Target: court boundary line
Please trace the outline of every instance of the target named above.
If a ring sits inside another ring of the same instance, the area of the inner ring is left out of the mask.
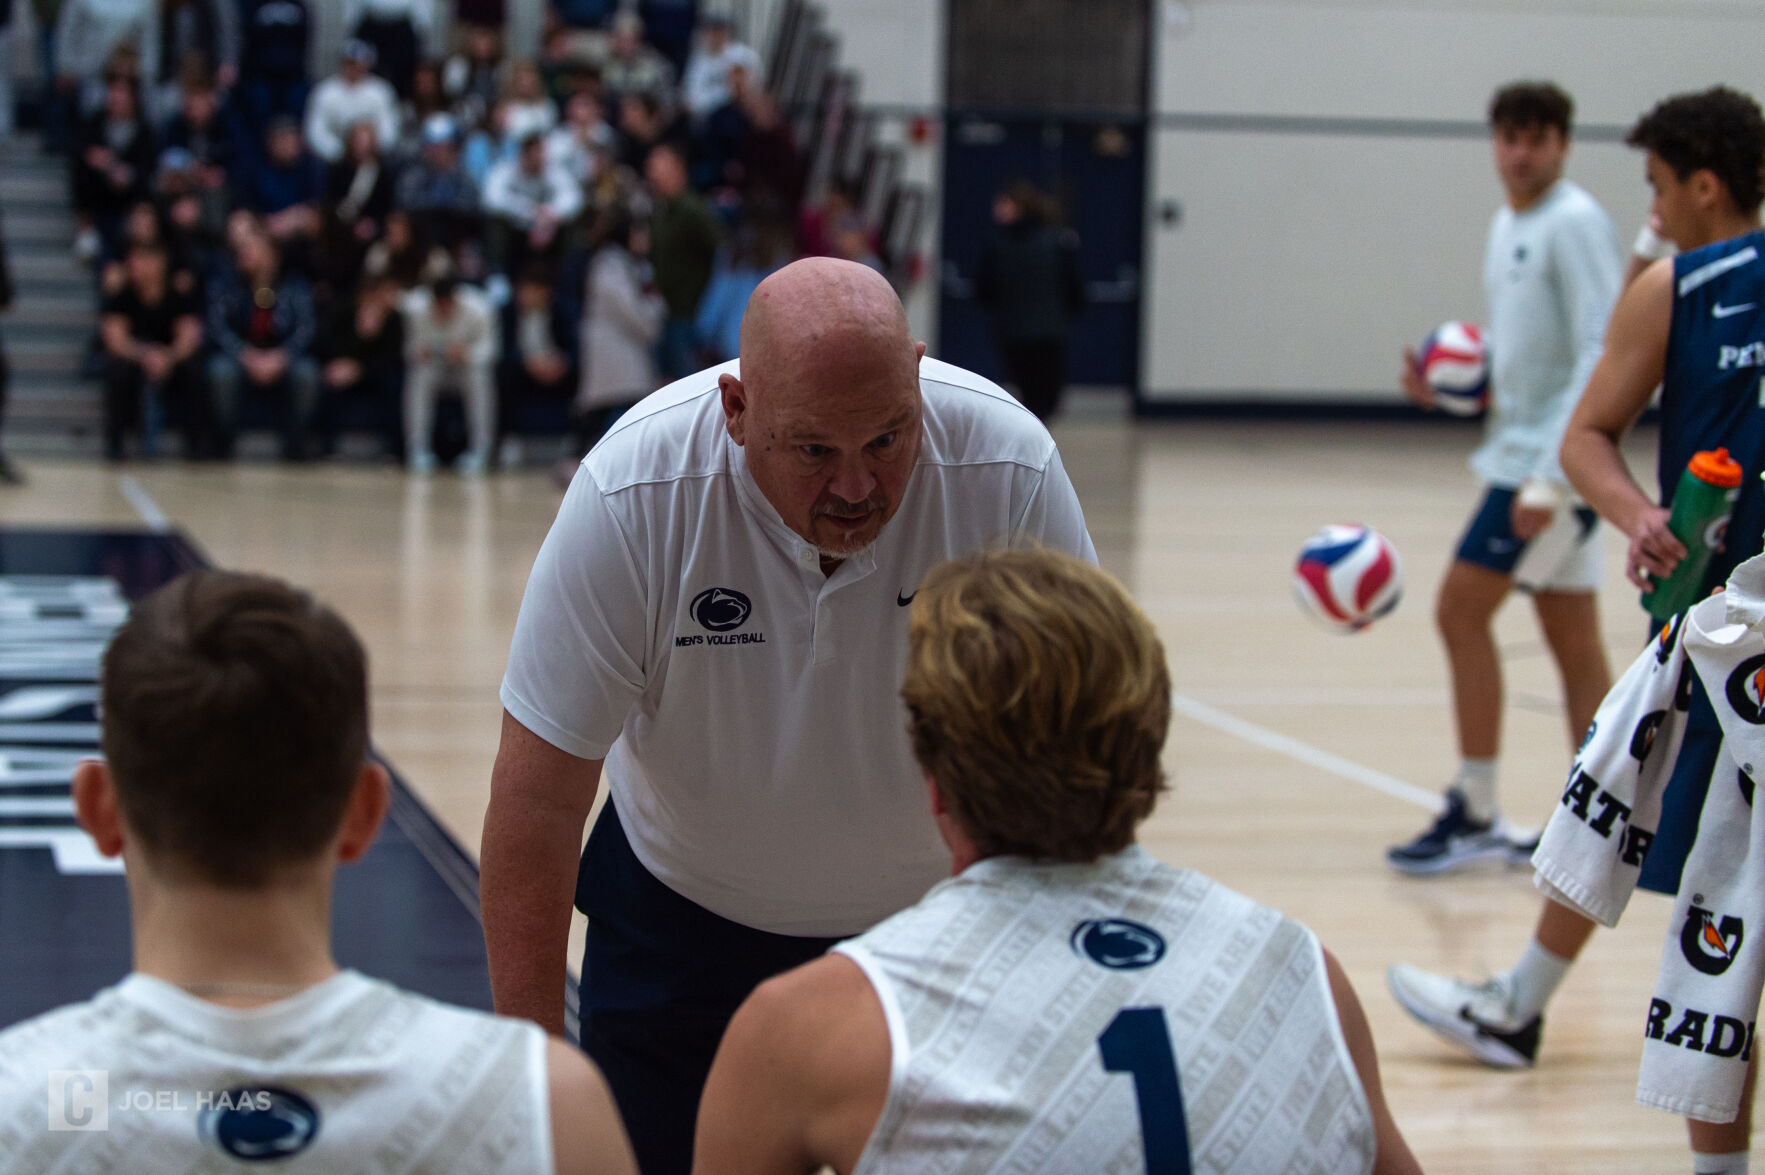
[[[1429,810],[1439,808],[1439,796],[1401,780],[1238,717],[1173,690],[1171,697],[1173,709],[1184,716],[1262,748],[1338,777]]]
[[[131,475],[124,474],[118,477],[118,490],[140,517],[145,526],[153,533],[169,533],[172,529],[169,519],[148,491]]]

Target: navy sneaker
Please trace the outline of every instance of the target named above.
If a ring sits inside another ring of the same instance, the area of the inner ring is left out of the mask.
[[[1429,829],[1411,842],[1387,849],[1387,860],[1396,870],[1413,875],[1430,875],[1445,872],[1481,861],[1512,861],[1515,845],[1498,830],[1494,821],[1474,821],[1467,813],[1464,793],[1456,787],[1448,790],[1445,796],[1446,808]]]

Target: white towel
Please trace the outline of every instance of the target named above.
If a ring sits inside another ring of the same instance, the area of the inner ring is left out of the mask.
[[[1571,768],[1560,804],[1547,825],[1532,859],[1536,883],[1550,896],[1575,907],[1606,926],[1615,926],[1634,890],[1645,854],[1657,828],[1663,791],[1683,737],[1691,671],[1681,639],[1684,615],[1669,622],[1606,695]]]
[[[1765,766],[1765,556],[1744,562],[1730,578],[1726,593],[1691,610],[1683,639],[1686,652],[1705,687],[1724,735],[1694,841],[1684,868],[1647,1022],[1637,1099],[1644,1104],[1704,1121],[1731,1122],[1738,1110],[1765,973],[1765,956],[1754,939],[1765,930],[1765,852],[1765,815],[1753,802],[1753,781]]]

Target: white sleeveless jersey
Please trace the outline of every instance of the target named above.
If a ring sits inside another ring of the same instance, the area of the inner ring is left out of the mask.
[[[1310,930],[1193,872],[1175,870],[1135,846],[1089,865],[1035,863],[1019,858],[988,858],[933,889],[922,902],[838,948],[866,972],[883,1006],[892,1042],[888,1101],[853,1175],[896,1173],[1139,1173],[1235,1172],[1244,1175],[1367,1173],[1375,1156],[1375,1130],[1366,1098],[1337,1021],[1320,948]]]
[[[287,1000],[248,1010],[210,1004],[158,980],[137,973],[85,1003],[59,1009],[0,1033],[0,1172],[36,1175],[157,1175],[174,1172],[198,1175],[274,1170],[279,1175],[478,1175],[551,1173],[553,1168],[544,1033],[535,1025],[438,1003],[348,970]]]

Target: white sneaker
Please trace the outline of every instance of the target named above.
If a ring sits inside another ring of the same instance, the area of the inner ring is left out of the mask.
[[[437,460],[434,454],[428,451],[420,451],[410,455],[408,462],[408,469],[411,474],[417,476],[427,476],[433,474],[437,465]]]
[[[459,476],[466,478],[477,478],[483,476],[486,470],[486,460],[483,454],[468,452],[461,455],[455,462],[455,469]]]
[[[1396,1001],[1416,1020],[1486,1064],[1500,1068],[1526,1068],[1534,1065],[1542,1027],[1542,1014],[1521,1023],[1511,1012],[1511,993],[1505,976],[1496,976],[1479,985],[1431,973],[1399,963],[1388,969],[1387,984]]]

